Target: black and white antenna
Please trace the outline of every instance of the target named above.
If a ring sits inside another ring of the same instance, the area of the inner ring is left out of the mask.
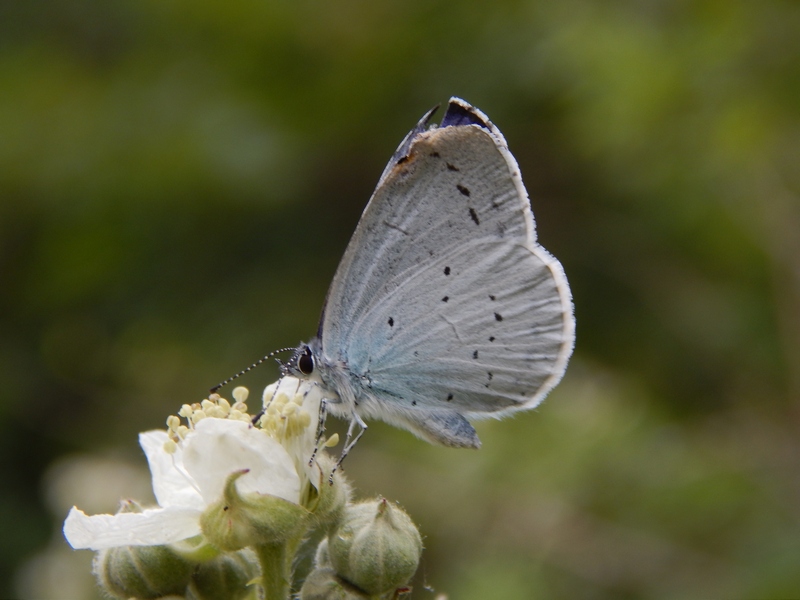
[[[217,393],[218,390],[240,377],[257,367],[269,359],[274,357],[277,354],[284,352],[293,352],[296,348],[283,348],[274,351],[263,357],[243,370],[228,378],[210,389],[211,394]],[[282,362],[276,359],[281,366],[282,375],[284,372],[284,366]]]

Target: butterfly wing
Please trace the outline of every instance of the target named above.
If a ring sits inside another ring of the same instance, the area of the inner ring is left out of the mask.
[[[561,264],[537,244],[533,217],[517,165],[500,133],[477,108],[453,98],[439,128],[423,129],[428,116],[407,136],[384,173],[356,229],[331,285],[319,331],[322,367],[344,369],[354,383],[360,413],[416,430],[434,427],[427,437],[446,442],[449,430],[462,426],[461,414],[475,419],[534,407],[561,378],[574,343],[574,323],[569,288]]]

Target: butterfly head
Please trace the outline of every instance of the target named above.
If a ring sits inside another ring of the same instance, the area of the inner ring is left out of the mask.
[[[316,347],[316,343],[300,344],[294,351],[293,355],[287,362],[282,364],[282,370],[285,375],[290,375],[302,379],[315,379],[318,375],[318,369]]]

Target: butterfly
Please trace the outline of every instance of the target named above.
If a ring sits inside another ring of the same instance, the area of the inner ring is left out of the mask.
[[[501,133],[481,111],[460,99],[453,97],[439,126],[428,126],[435,109],[428,112],[407,135],[387,165],[347,247],[329,288],[316,337],[297,347],[283,372],[318,384],[323,390],[325,412],[351,421],[340,462],[367,429],[365,419],[378,419],[409,431],[428,442],[453,447],[479,448],[480,440],[470,420],[504,416],[535,407],[562,378],[574,346],[575,326],[570,289],[561,263],[537,243],[534,219],[518,166]]]

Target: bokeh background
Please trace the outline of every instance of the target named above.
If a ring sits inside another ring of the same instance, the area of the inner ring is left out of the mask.
[[[532,198],[540,241],[562,261],[574,291],[578,329],[576,352],[564,381],[539,409],[509,420],[478,425],[484,448],[476,452],[436,448],[384,425],[373,425],[345,466],[361,495],[381,494],[400,502],[422,527],[427,548],[413,597],[462,599],[601,598],[785,598],[800,595],[800,3],[729,0],[495,1],[488,3],[270,0],[44,0],[0,5],[0,598],[98,598],[88,571],[91,553],[70,551],[60,535],[61,521],[73,502],[92,512],[113,510],[120,495],[149,499],[147,472],[135,434],[161,425],[183,402],[200,400],[207,388],[274,348],[294,345],[313,334],[328,282],[384,164],[407,131],[428,108],[457,94],[484,110],[507,137]],[[277,377],[274,366],[250,374],[242,382],[256,391]]]

